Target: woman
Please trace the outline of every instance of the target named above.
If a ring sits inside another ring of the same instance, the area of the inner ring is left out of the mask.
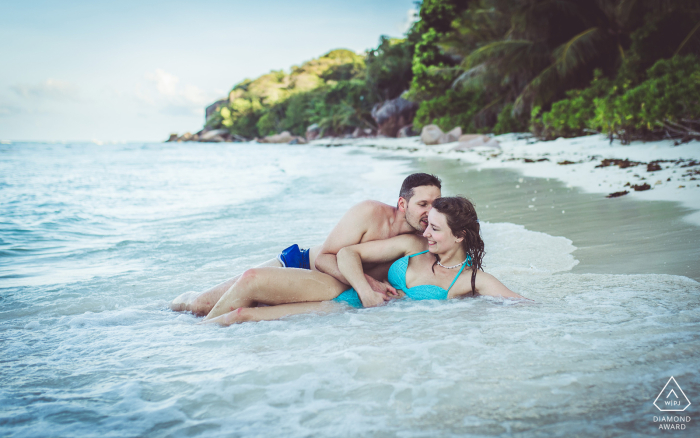
[[[479,234],[480,228],[475,209],[469,201],[462,197],[437,198],[428,216],[428,226],[423,234],[424,239],[414,235],[402,235],[391,239],[368,242],[344,248],[337,253],[338,267],[353,288],[343,291],[348,287],[326,274],[310,275],[288,270],[282,275],[274,268],[260,268],[247,271],[213,308],[205,321],[228,325],[239,322],[269,320],[300,313],[334,311],[341,302],[356,308],[376,301],[376,294],[370,286],[362,270],[362,263],[381,263],[395,260],[389,271],[389,282],[403,296],[418,300],[429,299],[444,299],[482,295],[519,299],[525,298],[511,291],[494,277],[481,270],[484,251],[484,244]],[[258,304],[265,304],[270,307],[252,307]],[[462,275],[463,271],[468,271],[470,275]]]

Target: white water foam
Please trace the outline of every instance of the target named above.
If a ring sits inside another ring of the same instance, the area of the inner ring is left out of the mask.
[[[696,365],[700,360],[700,284],[685,277],[666,275],[571,274],[577,248],[566,237],[552,236],[509,223],[483,223],[482,231],[487,247],[486,270],[535,303],[515,303],[483,298],[445,301],[395,302],[383,308],[351,310],[325,315],[301,315],[278,321],[246,324],[225,328],[196,324],[200,319],[168,310],[168,302],[182,291],[203,288],[271,257],[287,243],[320,241],[350,204],[371,196],[393,204],[400,181],[411,169],[404,159],[373,159],[352,149],[273,146],[232,151],[204,144],[202,163],[215,162],[223,153],[248,154],[247,163],[277,161],[281,172],[263,173],[260,187],[273,187],[272,195],[238,203],[210,202],[175,205],[172,211],[183,212],[163,218],[157,214],[134,222],[89,216],[79,220],[78,228],[105,227],[76,246],[60,222],[38,225],[30,214],[14,216],[16,230],[3,235],[5,270],[26,269],[34,263],[23,251],[41,258],[45,271],[36,275],[43,281],[30,285],[13,278],[2,279],[0,325],[3,355],[0,364],[0,435],[31,437],[91,435],[112,436],[436,436],[459,435],[488,436],[640,436],[656,434],[653,400],[671,375],[691,394],[700,383]],[[196,191],[226,193],[230,180],[213,178],[202,187],[186,178],[207,173],[189,172],[188,159],[170,159],[157,174],[181,175],[178,187],[195,187],[187,199],[197,198]],[[80,278],[51,281],[68,263],[81,267],[105,264],[130,267],[126,270],[95,272]],[[138,159],[155,163],[163,148],[175,148],[172,157],[186,157],[192,152],[183,145],[151,145],[151,153]],[[85,198],[78,196],[53,209],[72,218]],[[132,174],[142,161],[124,161],[120,174]],[[100,211],[115,199],[92,199]],[[26,198],[21,211],[30,212],[37,208]],[[254,187],[256,171],[242,172]],[[8,218],[17,205],[1,204]],[[29,149],[24,169],[34,169]],[[131,183],[127,177],[117,189],[126,191]],[[691,423],[686,436],[697,435],[698,429]],[[61,151],[47,150],[62,159],[71,162]],[[38,185],[31,190],[48,193],[52,189]],[[226,169],[215,164],[210,173]]]

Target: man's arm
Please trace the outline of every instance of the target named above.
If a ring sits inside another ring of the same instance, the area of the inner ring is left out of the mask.
[[[362,269],[362,262],[383,263],[395,260],[405,255],[418,252],[426,247],[426,241],[415,235],[401,235],[390,239],[367,242],[342,248],[337,255],[340,270],[351,283],[358,295],[364,307],[372,307],[382,304],[390,298],[385,295],[376,293],[367,281]]]
[[[374,201],[364,201],[352,207],[345,215],[344,215],[325,240],[318,255],[316,256],[315,265],[319,271],[332,276],[345,284],[350,284],[340,271],[338,267],[336,255],[339,250],[347,246],[357,244],[361,242],[364,235],[368,230],[368,224],[378,219],[374,212],[378,207],[378,203]]]

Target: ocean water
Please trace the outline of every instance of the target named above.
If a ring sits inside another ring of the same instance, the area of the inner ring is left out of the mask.
[[[389,437],[438,436],[698,436],[696,414],[700,399],[700,283],[686,275],[673,275],[681,265],[658,263],[634,270],[619,254],[633,253],[645,260],[659,255],[659,246],[635,243],[625,252],[626,239],[612,238],[614,249],[587,244],[608,231],[600,219],[588,234],[550,219],[527,208],[529,195],[489,193],[482,174],[439,162],[392,156],[369,148],[233,144],[12,144],[0,147],[0,435],[22,437],[67,436],[385,436]],[[197,325],[198,317],[169,311],[168,302],[184,291],[204,289],[272,257],[289,244],[311,245],[321,242],[347,208],[368,197],[394,204],[402,178],[411,172],[444,170],[446,195],[471,191],[484,221],[487,271],[536,303],[524,304],[485,298],[431,302],[395,302],[383,308],[352,310],[326,315],[301,315],[278,321],[244,324],[226,328]],[[680,414],[691,418],[683,430],[659,431],[659,410],[652,404],[672,375],[692,404]],[[576,195],[568,192],[552,201],[576,204]],[[680,245],[678,252],[689,255],[696,249]],[[606,262],[595,262],[593,246]],[[525,218],[512,206],[524,204]]]

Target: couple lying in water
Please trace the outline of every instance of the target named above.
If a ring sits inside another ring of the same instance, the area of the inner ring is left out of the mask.
[[[411,175],[404,180],[396,207],[373,201],[366,201],[355,206],[342,218],[321,247],[300,251],[297,245],[290,246],[276,259],[249,270],[201,294],[184,293],[172,302],[171,309],[179,311],[191,311],[198,315],[206,315],[205,321],[225,325],[247,321],[272,320],[295,314],[314,312],[330,312],[342,305],[354,307],[374,307],[392,299],[406,297],[417,300],[453,298],[482,295],[516,299],[524,298],[481,269],[484,252],[477,215],[472,203],[462,197],[440,197],[441,181],[432,175],[419,173]]]

